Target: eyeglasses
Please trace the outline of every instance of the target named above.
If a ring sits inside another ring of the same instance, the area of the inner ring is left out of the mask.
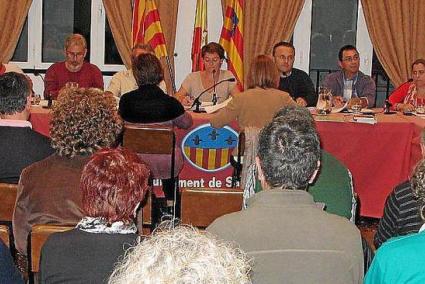
[[[343,62],[344,61],[348,62],[359,61],[359,55],[354,55],[353,57],[349,57],[343,58]]]
[[[66,51],[67,56],[71,58],[83,57],[84,56],[84,52],[72,52]]]

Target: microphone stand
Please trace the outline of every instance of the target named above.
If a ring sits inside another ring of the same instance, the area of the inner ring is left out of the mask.
[[[38,70],[34,69],[34,73],[33,71],[34,76],[41,78],[43,82],[45,88],[45,86],[46,86],[44,77],[41,74]],[[48,103],[47,107],[42,107],[45,108],[49,108],[49,110],[52,106],[52,98],[50,94],[49,93],[46,97],[45,95],[45,99],[47,99]]]
[[[213,88],[212,102],[214,106],[215,104],[216,106],[217,102],[216,87],[215,82],[216,84],[215,77],[216,70],[214,68],[213,73],[213,81],[214,85],[213,83],[214,89]]]
[[[194,112],[199,113],[201,112],[200,109],[199,110],[201,104],[200,99],[205,93],[214,88],[218,85],[222,83],[227,81],[229,82],[233,82],[237,79],[233,78],[227,78],[229,79],[224,79],[217,82],[217,83],[201,92],[195,99],[191,107],[192,108],[195,106]]]

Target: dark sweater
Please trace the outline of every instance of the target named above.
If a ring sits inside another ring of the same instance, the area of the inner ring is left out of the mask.
[[[185,112],[184,108],[178,100],[166,94],[156,85],[145,85],[136,90],[125,94],[121,97],[119,105],[119,112],[121,116],[125,121],[135,123],[157,123],[170,121],[184,114]]]
[[[406,181],[395,187],[395,188],[388,197],[385,204],[383,217],[380,220],[377,231],[374,238],[375,247],[378,248],[387,240],[394,237],[418,232],[423,223],[419,214],[419,206],[417,201],[414,197],[410,182]]]
[[[66,232],[52,234],[48,239],[42,249],[40,263],[40,272],[39,277],[40,283],[106,283],[108,278],[112,272],[115,264],[121,259],[125,252],[125,250],[135,244],[138,236],[135,234],[114,234],[92,233],[85,232],[78,229],[74,229]]]
[[[41,160],[52,154],[54,151],[50,145],[50,140],[46,137],[34,131],[28,127],[16,127],[0,126],[0,182],[11,183],[17,184],[22,170],[29,165],[33,163]]]
[[[11,284],[16,283],[24,283],[24,282],[14,263],[8,247],[0,240],[0,283],[7,283]]]
[[[306,100],[308,106],[315,106],[317,102],[317,95],[314,89],[314,86],[310,78],[307,73],[299,69],[293,68],[290,76],[283,78],[281,76],[279,84],[279,89],[288,92],[293,99],[295,100],[300,97]]]

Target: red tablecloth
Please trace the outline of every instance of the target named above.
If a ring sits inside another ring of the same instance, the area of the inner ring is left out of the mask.
[[[425,126],[425,120],[414,117],[406,117],[398,114],[385,116],[381,114],[377,115],[378,124],[372,125],[348,122],[353,117],[340,114],[329,116],[337,118],[345,122],[321,121],[316,122],[323,148],[334,155],[347,166],[353,175],[354,187],[360,198],[360,212],[361,216],[381,217],[386,197],[396,185],[408,178],[414,166],[421,157],[420,146],[419,142],[421,129]],[[180,175],[180,182],[181,186],[224,187],[230,187],[231,166],[215,171],[206,171],[186,160],[184,167]],[[36,131],[48,136],[50,115],[46,110],[39,108],[34,108],[30,119]],[[208,122],[208,115],[193,114],[194,124],[190,130],[176,130],[177,144],[182,145],[183,140],[198,129],[206,126]]]
[[[381,115],[377,116],[379,122],[374,125],[345,122],[316,122],[323,148],[334,155],[347,166],[353,176],[354,188],[360,198],[360,212],[361,216],[381,217],[386,198],[395,186],[408,178],[414,166],[421,158],[420,143],[420,135],[421,129],[419,125],[406,119],[400,115],[386,116]]]

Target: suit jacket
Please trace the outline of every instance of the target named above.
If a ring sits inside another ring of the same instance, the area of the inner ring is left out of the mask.
[[[262,128],[273,119],[274,116],[282,107],[296,104],[291,98],[288,93],[272,88],[264,89],[256,87],[234,95],[232,100],[229,102],[227,106],[217,112],[210,120],[212,126],[216,128],[220,128],[229,123],[237,119],[239,127],[243,129],[248,126],[253,127]]]
[[[311,195],[304,191],[296,190],[268,189],[258,193],[248,200],[248,209],[226,215],[215,220],[206,230],[225,240],[237,242],[244,251],[254,258],[252,281],[255,283],[362,283],[363,277],[363,256],[361,238],[359,230],[345,218],[327,213],[316,206]]]
[[[18,127],[0,126],[0,182],[11,183],[17,184],[22,170],[29,165],[40,160],[41,160],[50,155],[54,152],[50,145],[50,140],[46,137],[34,131],[29,127]]]
[[[375,103],[376,87],[375,83],[370,76],[368,76],[359,71],[357,77],[357,79],[353,87],[353,97],[355,93],[359,97],[366,97],[368,100],[368,106],[373,107]],[[343,96],[344,87],[344,83],[343,72],[342,70],[326,75],[323,85],[325,87],[331,89],[333,96]]]
[[[81,174],[83,167],[88,160],[88,157],[82,156],[77,156],[71,159],[54,154],[43,160],[33,164],[23,170],[18,187],[17,197],[13,219],[13,231],[15,239],[15,247],[23,255],[27,255],[27,238],[33,224],[57,224],[64,225],[75,224],[79,222],[83,216],[81,195],[79,187]]]

